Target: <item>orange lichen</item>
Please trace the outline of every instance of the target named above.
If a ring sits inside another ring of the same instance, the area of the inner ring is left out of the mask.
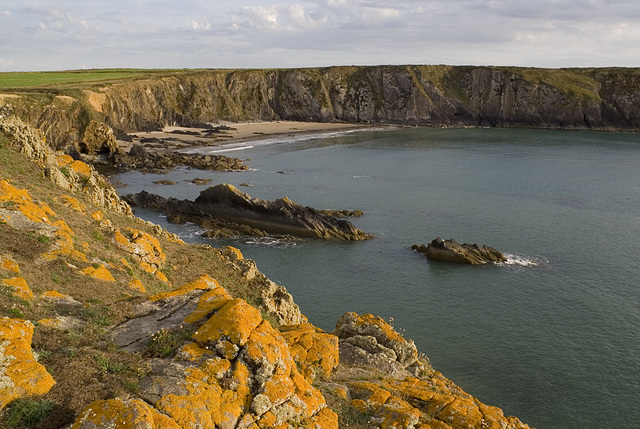
[[[160,243],[156,238],[142,231],[130,228],[126,228],[123,230],[116,229],[114,233],[115,242],[118,247],[132,255],[133,257],[143,270],[152,274],[156,274],[158,278],[165,282],[168,282],[168,278],[158,271],[165,265],[166,256],[162,250]]]
[[[331,374],[334,368],[338,365],[339,361],[338,338],[334,335],[329,334],[309,323],[303,323],[305,324],[285,326],[280,328],[281,333],[289,345],[290,350],[294,360],[300,364],[303,374],[309,381],[313,381],[318,373],[322,373],[327,376]]]
[[[384,404],[391,396],[391,392],[383,388],[379,385],[371,382],[362,381],[359,381],[348,384],[351,390],[351,395],[355,398],[363,400],[368,406],[378,406]]]
[[[181,287],[172,291],[159,294],[153,296],[148,299],[151,301],[158,301],[164,299],[168,299],[177,296],[186,294],[192,292],[196,290],[206,290],[218,288],[219,286],[218,282],[207,275],[204,275],[192,282],[184,285]]]
[[[20,272],[19,265],[15,261],[10,254],[4,254],[0,256],[0,270],[7,271],[12,273],[19,274]]]
[[[21,277],[13,277],[15,278],[2,279],[1,282],[2,286],[13,288],[12,294],[18,298],[28,301],[32,300],[34,296],[25,279]]]
[[[220,249],[223,255],[228,257],[232,260],[240,260],[244,259],[242,254],[240,250],[234,247],[230,246],[225,246]]]
[[[20,321],[7,318],[0,318],[0,409],[2,409],[13,400],[24,397],[36,395],[42,395],[48,392],[55,383],[55,381],[42,365],[35,360],[31,347],[31,342],[33,334],[33,324],[28,321]]]
[[[207,344],[217,341],[223,335],[229,339],[229,341],[239,346],[244,346],[255,328],[262,322],[262,317],[259,311],[250,305],[246,301],[239,299],[234,299],[225,304],[194,334],[193,338],[201,344]]]
[[[105,281],[113,282],[115,280],[111,273],[104,265],[100,265],[99,267],[95,268],[92,266],[86,268],[80,271],[83,274],[95,279]]]
[[[135,278],[129,282],[128,286],[131,290],[132,289],[141,293],[146,293],[146,289],[143,284],[139,279]]]
[[[197,309],[183,320],[187,323],[194,323],[205,318],[222,307],[226,303],[232,299],[231,295],[222,287],[218,286],[216,281],[217,288],[206,292],[200,297]],[[210,279],[214,282],[216,280]]]
[[[79,202],[76,198],[66,195],[62,195],[59,197],[63,200],[63,204],[73,210],[79,212],[83,213],[86,209],[86,205]]]
[[[159,412],[144,402],[140,400],[131,399],[127,400],[119,399],[113,399],[93,402],[84,410],[79,418],[72,427],[72,429],[99,428],[137,429],[139,428],[156,429],[181,429],[181,427],[171,418]]]
[[[92,175],[92,167],[89,165],[81,161],[75,160],[69,155],[60,155],[56,157],[59,167],[65,167],[69,168],[75,172],[83,175],[89,177]]]
[[[39,205],[34,204],[31,197],[26,189],[18,189],[13,186],[6,180],[2,180],[0,183],[0,202],[4,208],[19,211],[29,219],[34,222],[42,222],[49,223],[48,215],[53,217],[54,213],[46,204],[42,203]]]

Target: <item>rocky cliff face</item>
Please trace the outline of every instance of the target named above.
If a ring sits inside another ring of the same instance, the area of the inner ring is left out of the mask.
[[[82,152],[104,134],[104,130],[90,125],[92,120],[104,122],[116,131],[135,131],[155,129],[167,124],[188,126],[217,121],[279,120],[334,121],[450,126],[484,126],[637,131],[640,127],[640,69],[539,69],[503,67],[415,66],[338,67],[297,69],[185,71],[154,78],[115,83],[82,90],[48,89],[17,92],[18,97],[1,97],[0,102],[11,106],[16,114],[44,131],[53,148],[71,147]],[[101,135],[95,136],[94,130],[101,130]]]

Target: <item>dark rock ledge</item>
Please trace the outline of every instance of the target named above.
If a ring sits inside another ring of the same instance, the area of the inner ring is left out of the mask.
[[[460,244],[453,239],[445,240],[438,237],[426,246],[413,244],[412,249],[418,252],[425,254],[427,258],[436,260],[477,265],[491,263],[499,263],[507,260],[503,253],[491,247],[485,245],[481,246],[466,243]]]
[[[195,201],[166,198],[145,192],[127,195],[122,198],[133,206],[137,206],[163,212],[167,215],[167,219],[173,223],[181,223],[192,222],[210,231],[204,235],[210,237],[232,237],[245,235],[258,236],[305,237],[346,240],[364,240],[372,237],[351,224],[350,222],[327,215],[311,207],[304,207],[284,197],[273,202],[254,198],[226,183],[204,189]]]

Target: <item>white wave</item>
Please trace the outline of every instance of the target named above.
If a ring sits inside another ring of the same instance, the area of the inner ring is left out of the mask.
[[[504,253],[504,254],[507,259],[508,260],[497,265],[504,265],[517,266],[528,267],[539,266],[541,263],[541,261],[527,258],[516,255]]]
[[[278,136],[256,140],[252,140],[244,142],[232,143],[210,147],[199,147],[180,150],[179,152],[189,154],[212,154],[249,149],[257,147],[286,143],[292,143],[303,142],[315,139],[322,139],[335,138],[347,134],[364,131],[379,130],[378,128],[364,128],[362,129],[357,129],[334,131],[315,133],[314,132],[299,134],[295,134],[283,136]]]
[[[298,243],[288,240],[280,239],[272,237],[256,237],[254,238],[248,238],[242,241],[244,244],[260,246],[273,247],[280,247],[280,248],[296,246]]]

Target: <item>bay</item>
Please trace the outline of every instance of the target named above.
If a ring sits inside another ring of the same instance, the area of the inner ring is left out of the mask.
[[[313,240],[288,243],[271,240],[210,240],[200,237],[198,228],[192,225],[171,225],[153,211],[137,210],[138,215],[155,222],[193,242],[206,242],[214,246],[235,245],[271,279],[287,288],[311,322],[329,332],[344,312],[371,313],[386,318],[429,357],[434,367],[483,402],[500,407],[536,428],[634,428],[640,420],[640,338],[640,135],[632,134],[493,129],[451,129],[417,128],[352,132],[311,138],[271,140],[224,154],[249,158],[250,171],[234,173],[207,172],[180,168],[166,175],[127,173],[112,177],[129,185],[121,193],[146,191],[181,198],[195,198],[204,187],[189,183],[195,177],[212,179],[212,183],[253,184],[241,189],[254,197],[273,200],[284,195],[301,204],[317,208],[362,209],[366,215],[351,222],[376,238],[365,242],[349,243]],[[490,245],[511,255],[512,264],[497,266],[461,266],[429,261],[409,248],[413,244],[426,244],[437,236]],[[152,184],[159,178],[177,181],[175,187]]]

